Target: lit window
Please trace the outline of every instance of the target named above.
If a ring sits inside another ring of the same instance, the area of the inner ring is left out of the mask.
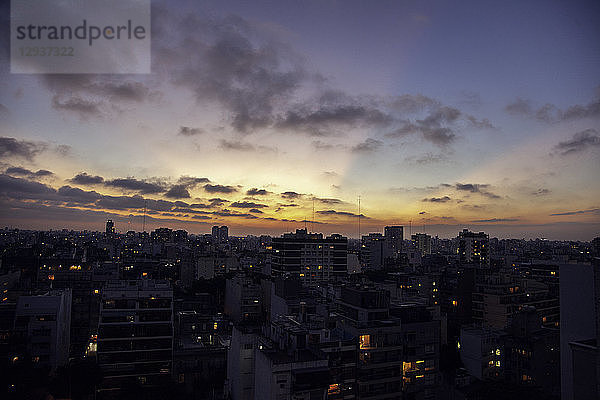
[[[360,349],[366,349],[370,348],[370,335],[362,335],[359,337],[359,341]]]

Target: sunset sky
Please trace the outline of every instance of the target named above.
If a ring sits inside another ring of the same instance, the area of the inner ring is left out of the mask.
[[[113,218],[118,231],[141,230],[143,209],[147,207],[146,231],[163,226],[207,233],[212,225],[229,225],[231,234],[278,234],[308,225],[312,231],[358,236],[358,197],[361,203],[361,234],[383,230],[384,225],[399,224],[430,234],[451,237],[464,227],[502,237],[590,240],[600,234],[600,7],[598,1],[312,1],[186,1],[152,2],[152,74],[142,75],[22,75],[9,73],[8,5],[2,5],[0,83],[0,172],[0,225],[28,229],[103,229],[104,220]]]

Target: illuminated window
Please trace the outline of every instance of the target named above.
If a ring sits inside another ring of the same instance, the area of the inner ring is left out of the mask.
[[[457,300],[452,300],[452,304],[455,308],[458,304]]]
[[[495,354],[498,356],[502,355],[501,354],[501,350],[500,349],[496,349]]]
[[[371,347],[370,336],[371,335],[361,335],[359,338],[359,344],[360,349],[367,349]]]
[[[329,395],[333,395],[340,394],[341,392],[340,385],[336,383],[332,384],[330,384],[328,390],[327,394]]]
[[[218,328],[218,323],[216,322],[214,322],[213,327],[214,330],[217,330]]]
[[[403,362],[403,373],[405,374],[408,372],[412,372],[417,370],[417,367],[415,362]]]
[[[500,367],[501,365],[501,364],[500,360],[497,360],[495,364],[497,366],[495,367]]]

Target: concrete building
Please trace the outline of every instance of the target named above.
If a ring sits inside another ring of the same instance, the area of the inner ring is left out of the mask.
[[[460,262],[465,263],[473,263],[478,264],[481,266],[489,266],[490,262],[489,241],[489,236],[483,232],[476,233],[472,232],[465,228],[458,236],[458,253]]]
[[[231,340],[227,355],[227,378],[226,391],[232,400],[252,400],[256,399],[255,394],[255,353],[259,345],[260,330],[257,326],[243,325],[234,325],[231,336]]]
[[[213,243],[220,244],[227,243],[229,237],[228,232],[228,227],[226,226],[213,226],[212,229],[212,235]]]
[[[419,253],[423,256],[431,254],[432,250],[431,249],[432,241],[431,236],[423,233],[417,233],[412,235],[412,240],[413,244]]]
[[[102,291],[102,300],[100,304],[100,318],[98,330],[97,349],[98,364],[105,375],[99,389],[101,393],[137,386],[146,387],[162,387],[171,379],[173,352],[173,292],[168,282],[145,279],[137,280],[107,282]]]
[[[389,247],[386,241],[386,237],[379,233],[370,233],[370,234],[362,236],[360,253],[362,266],[364,270],[379,270],[384,268],[385,264],[385,260],[389,255]]]
[[[594,269],[592,265],[586,264],[561,264],[560,269],[560,309],[561,313],[560,332],[561,394],[561,400],[578,400],[574,395],[574,373],[573,354],[569,344],[573,342],[585,341],[596,337],[596,319],[591,316],[596,316],[596,308],[594,298]]]
[[[263,317],[263,307],[262,290],[260,278],[258,277],[243,273],[238,273],[233,278],[226,280],[225,306],[224,310],[226,315],[235,323],[250,322],[259,322]]]
[[[542,323],[546,326],[558,327],[560,311],[559,299],[548,284],[531,279],[505,273],[479,273],[477,277],[475,288],[472,295],[472,307],[473,319],[493,328],[502,329],[507,327],[512,316],[519,312],[524,306],[534,306],[542,318]]]
[[[403,230],[403,226],[386,226],[384,229],[384,235],[386,242],[387,250],[387,254],[391,257],[395,258],[399,257],[403,250],[402,245],[404,239]]]
[[[358,349],[358,359],[356,370],[357,398],[372,398],[376,399],[399,398],[431,399],[436,398],[439,388],[440,321],[433,318],[426,308],[413,304],[390,304],[389,292],[367,287],[354,286],[342,288],[336,303],[339,315],[340,328],[355,338]]]
[[[106,221],[105,232],[108,235],[114,234],[116,232],[114,224],[114,222],[110,219]]]
[[[19,351],[11,357],[30,357],[32,362],[37,365],[49,367],[53,369],[65,365],[68,361],[70,345],[71,306],[72,298],[72,293],[70,289],[63,290],[52,290],[41,295],[21,296],[18,299],[15,314],[14,334],[19,345]]]
[[[273,276],[289,274],[298,276],[304,284],[313,285],[331,280],[339,279],[347,274],[347,250],[348,242],[347,238],[336,234],[326,237],[319,233],[308,233],[306,229],[299,229],[294,233],[287,233],[278,238],[273,238],[272,244],[273,248],[273,255],[271,265],[271,272]]]

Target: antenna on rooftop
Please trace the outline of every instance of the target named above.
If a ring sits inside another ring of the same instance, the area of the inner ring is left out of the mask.
[[[311,228],[312,232],[315,232],[314,226],[315,222],[315,199],[313,195],[312,208],[312,213],[313,211],[312,217],[312,226]]]
[[[361,229],[360,225],[361,219],[361,209],[360,194],[358,197],[358,238],[360,241],[361,237]]]
[[[144,202],[144,206],[143,223],[143,232],[145,232],[146,217],[147,205],[147,199],[145,199]]]

